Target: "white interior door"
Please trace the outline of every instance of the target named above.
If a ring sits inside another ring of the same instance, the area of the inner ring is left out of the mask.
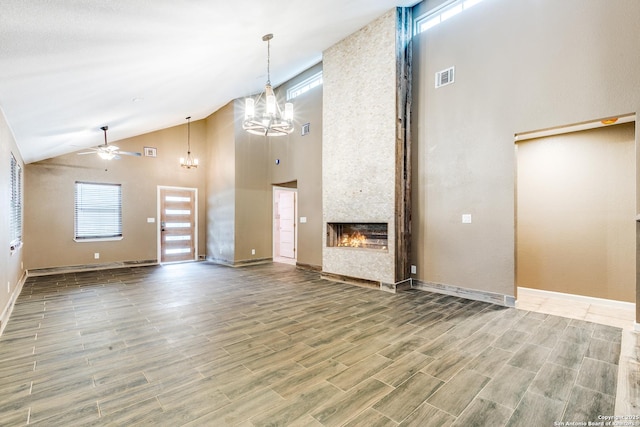
[[[279,222],[279,256],[287,258],[295,259],[295,203],[295,199],[296,193],[292,191],[281,191],[278,196]]]
[[[296,222],[297,210],[297,192],[295,188],[275,187],[273,189],[273,258],[274,262],[286,263],[295,265],[297,258],[297,226]]]

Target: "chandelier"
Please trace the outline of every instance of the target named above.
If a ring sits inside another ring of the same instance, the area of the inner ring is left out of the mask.
[[[198,168],[198,159],[193,159],[190,149],[190,122],[191,116],[185,118],[188,122],[187,126],[188,134],[187,143],[188,141],[188,149],[186,158],[182,157],[180,159],[180,163],[181,167],[188,169],[194,168]]]
[[[294,130],[293,121],[293,103],[286,103],[283,111],[277,102],[276,97],[270,82],[270,41],[273,37],[273,34],[267,34],[261,38],[267,42],[267,80],[264,91],[255,99],[251,97],[245,99],[245,115],[243,125],[243,129],[252,134],[267,136],[282,136],[290,134]],[[261,100],[263,105],[259,105]],[[255,110],[261,107],[261,110]]]

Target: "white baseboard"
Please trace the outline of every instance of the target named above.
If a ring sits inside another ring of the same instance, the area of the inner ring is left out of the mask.
[[[27,277],[27,271],[25,270],[22,275],[10,298],[8,303],[0,316],[0,336],[1,336],[8,322],[10,317],[16,301],[22,290],[23,286],[26,281]]]
[[[536,296],[546,298],[554,298],[577,302],[581,302],[591,304],[595,304],[607,307],[630,310],[635,310],[635,303],[593,297],[571,294],[521,287],[517,287],[518,296],[525,295]]]

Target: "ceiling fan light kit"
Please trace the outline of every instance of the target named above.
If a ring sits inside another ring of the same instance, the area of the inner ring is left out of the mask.
[[[107,134],[108,126],[104,126],[100,127],[104,134],[104,144],[100,145],[95,148],[90,148],[91,151],[78,153],[78,155],[92,154],[96,153],[100,158],[106,160],[119,159],[121,154],[122,155],[134,156],[138,157],[142,154],[138,152],[133,152],[121,151],[118,146],[113,145],[109,145],[107,139]]]

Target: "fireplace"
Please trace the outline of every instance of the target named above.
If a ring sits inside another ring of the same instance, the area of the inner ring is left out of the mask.
[[[388,223],[327,223],[327,247],[333,247],[356,248],[384,251],[388,251]]]

